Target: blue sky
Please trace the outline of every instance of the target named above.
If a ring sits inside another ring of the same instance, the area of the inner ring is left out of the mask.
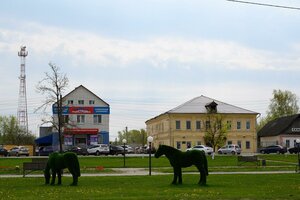
[[[169,0],[160,1],[156,0],[106,0],[100,1],[59,0],[45,1],[32,0],[22,1],[15,0],[11,1],[1,1],[0,6],[0,73],[1,86],[0,109],[1,115],[16,115],[18,99],[20,60],[17,54],[21,45],[26,45],[29,53],[26,59],[26,76],[30,130],[36,133],[41,123],[41,115],[32,111],[40,105],[43,97],[36,93],[35,86],[49,69],[48,62],[54,62],[70,79],[69,91],[82,84],[110,104],[111,108],[110,134],[112,141],[123,128],[136,129],[145,128],[145,121],[193,98],[202,95],[258,112],[264,116],[274,89],[290,90],[299,97],[300,93],[299,83],[300,67],[300,11],[229,2],[225,0],[191,0],[187,1]],[[300,7],[300,2],[295,0],[286,1],[280,0],[254,1],[258,2]]]

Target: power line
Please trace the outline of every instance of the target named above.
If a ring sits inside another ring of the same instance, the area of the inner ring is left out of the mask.
[[[287,9],[300,10],[300,7],[285,6],[281,5],[269,4],[254,2],[247,1],[233,0],[225,0],[227,1],[239,3],[251,4],[253,5],[266,6],[271,7],[282,8]]]

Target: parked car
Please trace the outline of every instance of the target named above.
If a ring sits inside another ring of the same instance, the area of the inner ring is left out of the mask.
[[[280,146],[282,145],[272,145],[270,146],[264,147],[260,149],[260,153],[265,154],[274,153],[278,153],[279,155],[279,153],[283,154],[287,152],[287,148],[285,147]]]
[[[88,149],[84,147],[74,146],[70,146],[68,147],[63,151],[66,152],[72,152],[77,154],[78,155],[87,155],[89,154],[87,150]]]
[[[191,148],[189,148],[185,151],[198,150],[206,152],[204,153],[209,155],[213,153],[213,149],[214,148],[203,145],[197,145]]]
[[[296,147],[289,148],[288,150],[290,154],[294,154],[292,153],[298,154],[296,153],[300,152],[298,147],[294,146]]]
[[[37,152],[38,156],[50,156],[48,155],[54,152],[54,151],[52,146],[41,146],[40,148],[39,146],[38,154]]]
[[[87,148],[88,154],[92,154],[97,155],[97,156],[102,154],[107,155],[110,153],[109,145],[107,144],[95,144],[97,145],[92,145]]]
[[[125,152],[129,154],[130,153],[134,153],[134,149],[130,146],[129,145],[125,145]],[[124,145],[119,146],[124,149]]]
[[[0,155],[5,156],[5,158],[8,154],[8,151],[3,147],[0,147]]]
[[[16,146],[12,148],[8,151],[8,156],[20,156],[22,155],[29,156],[29,152],[28,148],[27,148],[23,146]]]
[[[231,145],[226,145],[222,147],[219,149],[218,150],[218,154],[231,154],[233,155],[242,153],[241,152],[241,148],[237,145],[233,144],[229,144]]]
[[[110,154],[112,155],[116,155],[120,154],[124,155],[124,148],[120,146],[118,146],[110,145]]]

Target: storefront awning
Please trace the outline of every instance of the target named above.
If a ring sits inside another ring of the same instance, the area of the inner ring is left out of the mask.
[[[53,140],[53,134],[52,134],[50,135],[49,135],[42,137],[36,139],[35,142],[37,145],[51,145]]]
[[[98,134],[99,130],[100,129],[94,128],[84,128],[82,129],[76,128],[72,129],[65,129],[64,132],[66,134]]]

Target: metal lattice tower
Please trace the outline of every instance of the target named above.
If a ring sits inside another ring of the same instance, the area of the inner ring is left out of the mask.
[[[28,52],[26,50],[26,46],[21,46],[21,48],[19,52],[18,51],[18,55],[21,59],[20,72],[20,78],[19,76],[20,82],[19,93],[18,106],[18,110],[17,117],[19,127],[28,133],[28,122],[27,105],[26,86],[25,64],[25,58],[28,54]]]

